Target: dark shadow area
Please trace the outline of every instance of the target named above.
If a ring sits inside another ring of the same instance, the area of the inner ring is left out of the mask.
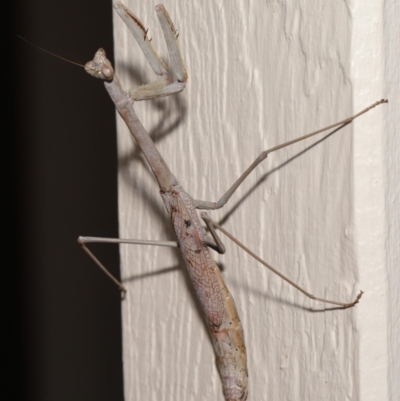
[[[180,271],[182,270],[182,266],[178,265],[179,266],[168,267],[156,270],[150,271],[146,273],[139,274],[130,276],[123,280],[123,283],[131,282],[155,276],[159,276],[164,274],[168,274],[175,271],[179,270]]]
[[[11,79],[4,80],[10,88],[12,108],[8,116],[12,129],[9,155],[12,172],[10,206],[12,216],[6,232],[12,236],[15,248],[9,252],[13,262],[5,270],[13,273],[10,281],[14,291],[6,303],[10,318],[11,338],[15,344],[10,364],[11,375],[18,384],[12,390],[13,398],[20,400],[45,401],[104,401],[123,399],[123,385],[121,351],[120,294],[112,283],[81,250],[76,241],[79,235],[118,237],[117,204],[117,163],[114,107],[107,95],[101,82],[90,77],[81,69],[41,52],[17,38],[17,34],[42,47],[79,63],[88,62],[99,47],[103,47],[109,56],[113,54],[111,2],[64,0],[57,1],[43,0],[30,1],[16,0],[12,5],[12,22],[10,35],[13,65]],[[97,255],[115,275],[119,276],[118,247],[99,247]]]

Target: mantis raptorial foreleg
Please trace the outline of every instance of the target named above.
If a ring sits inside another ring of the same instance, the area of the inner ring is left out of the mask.
[[[157,98],[172,95],[181,92],[185,87],[187,76],[187,72],[180,53],[179,42],[176,40],[178,35],[172,22],[162,5],[156,6],[156,11],[163,31],[176,80],[174,81],[165,64],[161,59],[153,47],[147,34],[148,30],[145,29],[143,23],[121,3],[116,3],[115,9],[130,31],[141,48],[149,63],[154,72],[162,78],[150,83],[132,88],[127,91],[132,99],[132,100],[137,101]]]

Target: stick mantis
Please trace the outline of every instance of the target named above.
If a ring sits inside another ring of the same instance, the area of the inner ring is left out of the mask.
[[[223,384],[223,389],[226,400],[247,400],[247,375],[246,355],[242,327],[232,298],[223,282],[218,269],[212,260],[208,247],[212,247],[220,253],[224,253],[224,247],[215,230],[216,227],[254,257],[296,288],[312,299],[345,307],[354,306],[361,297],[362,292],[351,302],[346,303],[323,299],[310,294],[285,277],[261,260],[217,223],[209,218],[205,211],[201,215],[213,238],[207,236],[194,209],[218,209],[226,203],[237,188],[256,166],[264,160],[268,154],[326,130],[347,125],[357,117],[385,100],[377,102],[361,112],[349,118],[325,128],[275,147],[263,152],[218,202],[196,201],[185,193],[152,143],[136,115],[132,106],[135,101],[143,100],[172,95],[183,90],[187,79],[186,69],[180,53],[176,31],[164,7],[158,5],[156,9],[167,44],[173,70],[178,78],[174,82],[170,73],[153,48],[143,25],[137,17],[120,3],[115,6],[117,11],[136,39],[155,73],[161,77],[158,81],[124,92],[120,86],[111,66],[102,50],[98,51],[93,61],[86,64],[86,70],[95,77],[103,79],[106,87],[120,114],[128,125],[132,134],[138,142],[160,186],[162,198],[172,220],[179,242],[160,242],[137,240],[115,240],[86,237],[80,237],[79,241],[92,259],[107,273],[107,271],[84,244],[91,242],[110,242],[159,245],[164,246],[179,246],[182,253],[196,292],[205,315],[217,356],[217,363]],[[112,278],[123,292],[125,288],[116,279]]]

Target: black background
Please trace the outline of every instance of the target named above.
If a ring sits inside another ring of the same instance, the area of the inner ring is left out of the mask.
[[[4,207],[6,226],[2,233],[7,236],[3,250],[3,289],[9,294],[3,303],[5,320],[1,326],[11,339],[2,345],[11,358],[4,365],[11,379],[6,382],[11,386],[11,399],[50,401],[122,400],[122,369],[120,315],[120,296],[118,291],[83,252],[75,241],[79,235],[118,237],[117,206],[117,164],[114,108],[101,82],[90,77],[83,70],[44,53],[28,45],[15,35],[20,35],[39,46],[81,63],[88,61],[99,47],[103,47],[112,60],[112,1],[76,0],[13,0],[10,12],[3,10],[3,18],[13,22],[9,26],[10,57],[4,57],[2,63],[9,73],[3,76],[3,102],[7,103],[11,92],[11,108],[5,108],[9,128],[3,127],[3,150],[7,153],[6,180],[9,208]],[[108,268],[118,275],[118,248],[112,245],[96,248],[96,253]]]

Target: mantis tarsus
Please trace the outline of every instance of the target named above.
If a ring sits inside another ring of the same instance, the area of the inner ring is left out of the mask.
[[[116,106],[119,113],[126,123],[142,150],[160,186],[161,195],[174,227],[179,242],[165,242],[133,240],[114,240],[85,237],[78,238],[83,248],[98,265],[108,274],[106,270],[84,244],[91,242],[108,242],[178,246],[181,250],[183,257],[208,325],[217,358],[217,364],[222,380],[225,400],[247,400],[247,382],[248,378],[245,347],[242,327],[233,301],[210,254],[209,246],[223,254],[224,248],[215,230],[217,228],[266,266],[310,298],[346,308],[353,306],[359,301],[362,292],[351,302],[346,303],[320,298],[310,294],[263,262],[246,248],[203,212],[201,216],[213,237],[208,236],[202,227],[195,209],[217,209],[223,206],[251,171],[271,153],[299,141],[327,130],[349,124],[357,117],[386,100],[381,100],[353,116],[323,129],[274,147],[261,153],[260,155],[218,202],[195,201],[182,189],[159,153],[137,117],[132,106],[137,101],[172,95],[181,91],[185,88],[187,77],[186,69],[180,53],[177,33],[163,5],[155,6],[167,45],[172,67],[177,79],[173,81],[172,76],[153,48],[147,35],[147,31],[141,21],[121,3],[116,3],[115,8],[136,39],[154,72],[162,78],[155,82],[123,91],[103,50],[97,52],[93,61],[86,64],[86,71],[92,75],[105,81],[105,86]],[[112,278],[123,292],[125,288],[116,279]]]

